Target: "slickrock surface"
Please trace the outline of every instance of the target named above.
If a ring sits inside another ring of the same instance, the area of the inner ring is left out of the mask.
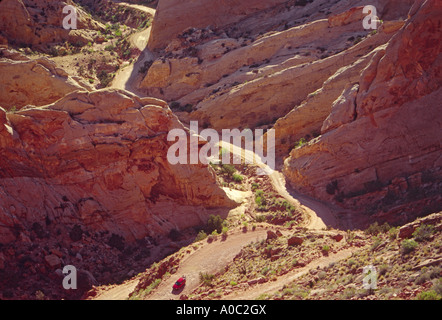
[[[57,67],[55,63],[46,58],[31,59],[15,51],[6,49],[0,49],[0,72],[2,76],[0,78],[0,106],[8,110],[12,108],[17,110],[27,105],[41,106],[52,103],[69,93],[79,90],[92,90],[89,84],[77,77],[73,78],[69,76],[63,69]]]

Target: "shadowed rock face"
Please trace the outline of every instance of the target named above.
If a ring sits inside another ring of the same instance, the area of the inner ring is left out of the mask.
[[[340,96],[331,106],[331,111],[324,123],[321,135],[306,145],[292,150],[289,158],[285,160],[284,172],[292,186],[302,192],[310,194],[320,199],[340,202],[347,208],[362,210],[372,213],[385,209],[378,216],[398,222],[400,214],[406,211],[410,216],[422,214],[441,207],[441,144],[440,103],[442,96],[440,75],[442,66],[440,41],[442,5],[437,1],[427,1],[423,3],[417,1],[410,12],[410,17],[400,31],[391,39],[387,45],[376,52],[357,80],[346,87]]]
[[[17,45],[30,45],[42,48],[45,44],[51,44],[63,41],[68,41],[74,44],[80,43],[84,45],[89,41],[93,41],[91,37],[90,30],[100,30],[104,28],[102,24],[95,21],[84,11],[77,7],[75,3],[69,0],[64,2],[52,0],[4,0],[0,2],[0,39],[3,35],[10,42]],[[76,7],[77,17],[77,30],[68,30],[63,28],[63,20],[68,14],[63,14],[63,9],[67,4]]]
[[[149,41],[148,46],[151,50],[164,48],[175,37],[189,27],[205,27],[211,25],[215,27],[221,27],[236,22],[253,13],[273,6],[277,4],[285,2],[287,0],[266,0],[242,1],[234,0],[222,1],[218,0],[210,1],[205,0],[199,1],[184,2],[179,0],[172,0],[170,1],[159,1],[156,13],[152,27],[152,35]]]
[[[183,229],[202,224],[207,217],[206,208],[229,207],[232,203],[217,183],[216,177],[210,167],[202,165],[170,165],[166,157],[169,145],[174,142],[167,142],[167,132],[173,128],[184,128],[163,101],[151,98],[139,98],[125,91],[111,90],[101,90],[93,92],[74,92],[53,104],[39,108],[25,108],[15,113],[6,113],[4,109],[0,109],[0,147],[2,156],[0,160],[0,243],[14,241],[22,229],[27,231],[34,222],[48,221],[68,225],[79,224],[92,231],[106,230],[122,236],[129,241],[145,237],[166,234],[172,229]]]

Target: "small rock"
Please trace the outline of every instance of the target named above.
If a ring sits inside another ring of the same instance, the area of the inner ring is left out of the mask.
[[[415,230],[416,228],[415,226],[411,225],[405,225],[399,229],[398,237],[401,239],[410,238]]]
[[[268,230],[267,233],[267,240],[275,239],[278,238],[277,234],[274,232],[270,230]]]
[[[58,256],[54,254],[50,254],[50,255],[45,256],[45,260],[48,266],[52,268],[59,268],[61,265],[61,260]]]
[[[329,236],[336,241],[338,242],[342,240],[343,239],[343,235],[341,234],[337,234]]]
[[[296,245],[301,245],[303,242],[303,238],[297,236],[293,236],[288,239],[288,244],[289,246]]]

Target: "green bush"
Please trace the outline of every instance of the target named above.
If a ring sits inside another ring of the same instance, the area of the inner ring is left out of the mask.
[[[376,235],[380,233],[384,233],[390,230],[391,228],[391,226],[387,223],[385,223],[381,225],[378,224],[378,222],[375,222],[369,226],[364,232],[367,234],[374,235]]]
[[[418,244],[417,242],[411,239],[405,239],[407,240],[403,240],[401,244],[401,250],[403,254],[407,254],[413,251],[417,248]]]
[[[209,233],[211,233],[216,230],[218,233],[218,234],[222,232],[223,224],[224,220],[218,215],[210,215],[210,216],[207,223],[207,230],[205,230]]]
[[[206,272],[200,272],[199,275],[200,281],[203,285],[207,286],[211,286],[212,284],[212,282],[215,276]]]
[[[225,173],[230,174],[228,175],[233,175],[236,171],[235,167],[233,165],[229,164],[222,164],[221,169],[222,167],[222,172]]]
[[[424,224],[417,228],[413,234],[412,234],[415,240],[419,242],[422,242],[430,239],[434,231],[434,227],[431,225],[426,225]]]
[[[196,237],[194,241],[196,242],[198,241],[205,240],[203,239],[207,238],[207,234],[202,230],[200,230]]]
[[[437,293],[437,292],[433,290],[428,290],[430,291],[424,291],[420,293],[417,295],[416,299],[421,300],[441,300],[442,298],[442,296]]]
[[[236,182],[238,183],[243,182],[241,181],[245,178],[242,175],[235,173],[232,175],[232,179]]]

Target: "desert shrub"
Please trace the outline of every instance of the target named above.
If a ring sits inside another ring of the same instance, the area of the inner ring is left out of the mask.
[[[369,226],[364,232],[367,234],[372,235],[376,235],[380,233],[384,233],[390,230],[391,228],[391,226],[387,223],[385,223],[381,225],[378,224],[378,222],[375,222]]]
[[[229,164],[222,164],[221,168],[223,173],[225,173],[229,175],[233,175],[236,171],[235,167],[233,165]]]
[[[232,179],[236,182],[238,183],[243,182],[241,181],[245,178],[242,175],[235,173],[232,175]]]
[[[212,274],[207,273],[209,272],[200,272],[199,274],[199,278],[201,283],[206,286],[211,286],[212,284],[212,282],[215,276]]]
[[[207,230],[205,230],[209,233],[211,233],[216,230],[218,234],[222,232],[223,225],[224,219],[223,219],[218,215],[210,215],[210,216],[207,223]]]
[[[205,240],[203,239],[207,238],[207,234],[202,230],[200,230],[196,237],[194,241],[196,242],[198,241]]]
[[[434,227],[431,225],[427,225],[423,224],[416,229],[413,234],[412,234],[415,240],[419,242],[422,242],[430,239],[434,231]]]
[[[413,251],[417,248],[418,244],[417,242],[411,239],[406,239],[401,242],[401,251],[403,254],[407,254],[412,252]]]
[[[424,291],[420,293],[417,295],[416,299],[421,300],[441,300],[442,298],[442,296],[437,293],[437,292],[433,290],[428,290],[430,291]]]
[[[112,81],[114,76],[114,74],[110,74],[107,72],[103,70],[97,75],[97,76],[100,81],[101,86],[103,87],[107,87]]]
[[[295,149],[298,148],[299,148],[306,144],[307,142],[305,138],[302,138],[298,141],[297,141],[294,147]]]

